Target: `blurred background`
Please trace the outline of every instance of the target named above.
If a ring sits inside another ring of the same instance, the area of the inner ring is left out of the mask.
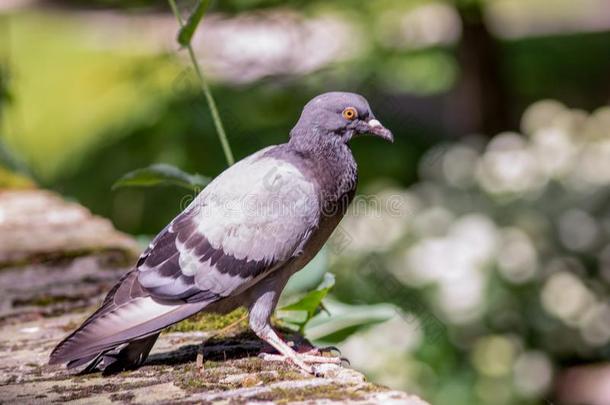
[[[316,260],[292,282],[286,294],[296,294],[316,286],[326,271],[336,274],[337,283],[322,312],[307,325],[306,335],[317,342],[337,344],[356,367],[376,382],[417,393],[433,404],[483,404],[610,403],[610,124],[610,0],[424,0],[332,1],[225,0],[213,2],[192,43],[214,94],[237,160],[267,145],[284,142],[303,105],[318,93],[338,89],[365,94],[378,118],[396,134],[393,145],[362,137],[351,145],[359,165],[361,199]],[[3,0],[0,4],[0,188],[41,187],[55,191],[110,219],[117,228],[147,241],[179,212],[188,193],[178,187],[111,190],[112,184],[126,172],[155,163],[166,163],[213,178],[227,166],[210,115],[186,55],[175,43],[177,24],[165,0]],[[186,0],[177,3],[186,16],[194,3]]]

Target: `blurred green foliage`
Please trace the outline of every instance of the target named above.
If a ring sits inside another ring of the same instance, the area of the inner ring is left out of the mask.
[[[375,352],[384,358],[381,364],[358,364],[380,380],[393,380],[392,361],[410,364],[408,376],[433,404],[492,403],[536,403],[552,395],[552,376],[572,366],[610,360],[609,296],[610,237],[610,106],[601,107],[592,114],[570,109],[555,101],[541,101],[531,106],[524,114],[521,133],[501,133],[488,140],[470,137],[454,143],[437,145],[420,160],[421,181],[406,189],[384,189],[378,200],[391,198],[400,203],[398,212],[355,213],[344,222],[343,231],[353,239],[330,268],[338,277],[335,295],[344,302],[356,304],[391,303],[412,316],[393,328],[391,333],[410,337],[418,343],[403,352],[399,361],[397,350]]]
[[[325,273],[322,281],[318,287],[307,293],[295,302],[281,307],[278,311],[288,313],[279,319],[293,327],[297,328],[300,333],[304,333],[306,327],[310,320],[322,310],[324,310],[323,301],[335,285],[335,276],[331,273]]]
[[[44,184],[57,178],[60,173],[65,174],[78,169],[85,155],[99,145],[111,143],[121,134],[154,119],[170,94],[168,86],[179,70],[177,65],[164,56],[152,55],[140,49],[137,41],[122,44],[121,49],[105,50],[105,39],[97,37],[95,30],[88,30],[76,19],[65,19],[61,14],[45,13],[27,13],[5,17],[4,22],[10,26],[10,70],[13,74],[10,91],[14,96],[12,102],[5,107],[2,129],[6,141],[21,157]]]

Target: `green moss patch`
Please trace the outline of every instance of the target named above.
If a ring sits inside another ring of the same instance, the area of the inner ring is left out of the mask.
[[[317,400],[324,399],[341,401],[346,400],[361,400],[365,399],[367,393],[369,392],[366,386],[362,388],[358,387],[350,386],[329,384],[322,386],[299,388],[275,388],[267,392],[248,398],[249,400],[260,401],[272,401],[278,404],[284,404],[292,402]]]
[[[166,333],[177,332],[208,331],[220,331],[234,324],[236,325],[231,329],[243,331],[248,328],[247,312],[244,308],[240,308],[230,313],[225,315],[210,313],[201,313],[176,324],[165,330]]]
[[[87,385],[77,384],[69,387],[56,385],[50,390],[61,395],[60,400],[64,402],[87,398],[102,394],[111,393],[119,395],[128,394],[128,391],[144,387],[156,385],[162,382],[170,381],[171,377],[168,376],[164,378],[150,379],[145,380],[124,382],[120,381],[110,382],[102,384],[97,384]]]
[[[303,375],[288,364],[267,362],[257,358],[245,358],[222,363],[211,361],[206,361],[202,370],[197,368],[196,364],[187,364],[178,371],[174,373],[175,379],[174,383],[181,388],[189,392],[218,391],[223,391],[269,384],[283,381],[298,380],[310,377]],[[234,380],[230,377],[241,374],[245,375],[243,379]]]

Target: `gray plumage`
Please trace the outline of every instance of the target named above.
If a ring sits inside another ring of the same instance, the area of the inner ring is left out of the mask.
[[[357,167],[347,143],[356,135],[370,133],[391,141],[393,136],[374,117],[366,100],[357,94],[336,92],[319,95],[306,105],[287,143],[266,148],[240,161],[223,172],[203,190],[191,204],[157,235],[139,259],[134,269],[127,273],[108,294],[100,308],[52,351],[49,364],[68,363],[68,367],[88,365],[87,370],[102,369],[106,373],[136,368],[143,363],[162,329],[201,311],[226,313],[240,306],[248,308],[251,329],[298,365],[310,371],[298,357],[271,329],[269,320],[288,278],[307,264],[321,248],[343,216],[354,195],[357,181]]]

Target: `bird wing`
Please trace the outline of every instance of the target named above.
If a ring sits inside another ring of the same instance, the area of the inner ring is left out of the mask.
[[[187,209],[170,223],[154,240],[137,263],[139,285],[155,299],[188,302],[215,301],[244,290],[261,277],[279,267],[300,253],[303,247],[318,224],[320,215],[320,204],[315,182],[307,179],[301,171],[291,163],[268,156],[264,150],[230,167],[215,179],[193,202]]]
[[[127,342],[155,334],[162,329],[199,311],[210,303],[244,290],[266,274],[278,268],[299,254],[318,224],[320,216],[320,206],[315,183],[310,181],[293,165],[285,161],[266,156],[264,150],[236,164],[221,174],[178,216],[154,239],[140,258],[134,270],[129,273],[109,292],[102,306],[75,331],[58,345],[51,354],[50,364],[69,362],[69,366],[78,366],[90,361],[98,362],[103,354]]]

